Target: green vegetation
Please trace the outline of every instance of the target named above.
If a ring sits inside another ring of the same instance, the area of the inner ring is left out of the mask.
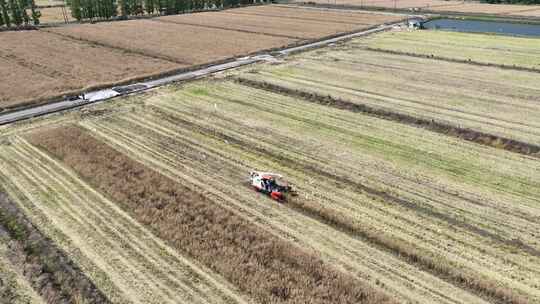
[[[535,69],[540,69],[540,39],[536,38],[511,37],[505,36],[484,34],[451,32],[445,31],[429,31],[398,32],[388,32],[375,36],[371,39],[367,40],[366,44],[370,48],[440,57],[490,64],[521,67]],[[359,43],[364,44],[364,40]]]
[[[67,3],[71,10],[73,16],[77,21],[86,20],[106,20],[119,15],[123,18],[130,16],[149,15],[170,15],[189,12],[220,9],[267,2],[267,0],[172,0],[70,0]]]
[[[34,0],[6,0],[0,0],[0,28],[5,27],[9,28],[13,26],[19,26],[32,24],[37,25],[39,24],[39,19],[41,15],[39,11],[36,7]]]

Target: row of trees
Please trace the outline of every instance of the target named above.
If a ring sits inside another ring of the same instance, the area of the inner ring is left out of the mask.
[[[0,27],[9,27],[16,26],[27,25],[31,24],[38,25],[41,14],[36,7],[34,0],[0,0]]]
[[[270,0],[69,0],[67,3],[71,10],[73,16],[77,21],[86,20],[109,19],[116,16],[124,17],[148,14],[152,15],[156,14],[165,15],[177,14],[186,12],[207,10],[208,9],[218,9],[252,4]]]

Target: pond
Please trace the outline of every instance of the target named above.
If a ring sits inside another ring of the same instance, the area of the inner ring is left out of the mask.
[[[452,31],[467,32],[492,33],[519,36],[527,36],[540,37],[540,24],[534,24],[516,23],[492,21],[467,20],[461,19],[435,19],[430,21],[423,23],[423,28],[430,29],[435,29]]]

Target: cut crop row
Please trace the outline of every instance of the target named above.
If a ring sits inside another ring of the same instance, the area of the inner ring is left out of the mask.
[[[11,263],[19,267],[19,272],[23,273],[30,286],[48,303],[110,303],[101,291],[93,284],[73,261],[50,240],[39,231],[4,193],[0,193],[0,228],[8,233],[10,240],[7,244],[10,253],[8,257]]]
[[[376,303],[391,302],[387,297],[360,284],[348,276],[335,270],[313,255],[283,240],[268,234],[232,212],[212,204],[203,196],[134,161],[75,127],[64,127],[34,134],[31,138],[32,143],[48,151],[75,169],[78,173],[127,209],[141,222],[153,228],[159,236],[222,275],[257,300],[264,303],[295,303],[299,302],[324,303]]]

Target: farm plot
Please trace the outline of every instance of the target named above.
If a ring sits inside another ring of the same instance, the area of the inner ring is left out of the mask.
[[[61,35],[88,42],[102,44],[115,48],[134,51],[147,56],[163,59],[186,65],[196,65],[247,54],[263,50],[282,47],[294,43],[294,39],[257,34],[187,25],[159,22],[148,20],[133,20],[128,21],[71,26],[71,27],[54,28],[47,30]],[[204,18],[204,12],[196,15]]]
[[[287,20],[303,20],[336,23],[344,23],[364,25],[369,25],[392,22],[402,19],[402,16],[395,16],[379,14],[357,12],[353,11],[332,10],[322,9],[305,8],[294,6],[270,5],[268,6],[257,6],[234,9],[235,10],[227,10],[227,13],[232,14],[257,16],[266,17],[275,17]]]
[[[321,4],[331,4],[353,6],[365,7],[392,8],[402,9],[411,8],[428,8],[433,7],[456,6],[461,5],[464,1],[452,1],[430,0],[363,0],[336,0],[328,2],[328,0],[316,0],[314,1],[309,1]],[[296,1],[299,2],[308,2],[306,1]]]
[[[538,215],[535,177],[535,161],[521,156],[470,144],[426,131],[339,110],[329,109],[267,92],[226,83],[191,86],[179,92],[170,92],[150,98],[144,111],[104,120],[82,121],[83,126],[128,155],[181,181],[195,184],[213,200],[244,212],[248,218],[254,218],[308,247],[323,253],[324,257],[364,279],[376,282],[400,301],[415,300],[426,303],[441,302],[482,302],[476,295],[506,287],[533,299],[538,297],[537,264],[538,236],[528,237],[537,229],[534,218]],[[285,173],[299,189],[302,202],[289,204],[285,210],[279,205],[262,203],[249,189],[235,186],[235,182],[241,184],[249,168],[265,168]],[[393,254],[405,256],[404,247],[412,242],[425,256],[431,256],[446,267],[456,268],[471,281],[475,291],[463,290],[444,281],[446,274],[421,271],[425,265],[397,258]],[[356,224],[352,236],[340,230],[329,232],[329,227],[337,227],[319,219],[330,213],[338,219],[346,218]],[[366,231],[388,236],[386,240],[361,239]],[[492,180],[483,180],[481,176],[491,176]],[[514,265],[509,273],[507,263]]]
[[[236,289],[211,271],[180,255],[118,208],[115,204],[97,192],[79,178],[68,168],[20,138],[14,137],[10,146],[2,147],[0,154],[0,178],[10,194],[29,217],[78,264],[112,303],[248,303]]]
[[[540,91],[537,84],[540,79],[540,74],[534,72],[514,71],[491,67],[486,67],[370,51],[359,48],[353,43],[351,47],[345,47],[340,51],[321,51],[297,56],[295,60],[283,65],[264,67],[251,73],[242,74],[243,78],[269,83],[290,89],[316,93],[325,96],[331,96],[355,103],[421,118],[517,140],[536,145],[540,144],[540,112],[539,101]]]
[[[513,67],[522,67],[540,70],[540,50],[537,45],[540,45],[540,39],[536,38],[528,38],[478,34],[438,31],[415,31],[411,32],[399,31],[393,31],[380,34],[375,36],[371,39],[364,40],[368,47],[378,49],[454,59]]]
[[[526,13],[526,12],[530,10],[540,8],[540,6],[534,5],[521,5],[499,4],[477,3],[471,3],[465,2],[459,5],[451,6],[439,6],[433,7],[429,10],[438,11],[452,12],[469,13],[476,13],[498,15],[509,15],[507,14],[520,15],[522,11]]]
[[[90,88],[108,85],[119,82],[123,82],[180,68],[179,64],[159,59],[141,56],[127,51],[119,50],[88,44],[41,31],[21,31],[17,32],[5,32],[0,34],[0,67],[3,73],[0,77],[0,108],[11,108],[46,100],[72,92]],[[41,46],[36,49],[35,45]]]
[[[334,23],[326,21],[322,18],[316,21],[293,18],[287,18],[268,16],[263,17],[254,15],[229,13],[227,12],[213,12],[205,13],[204,19],[196,14],[177,15],[162,17],[155,20],[177,24],[197,25],[206,28],[214,28],[264,34],[272,36],[304,40],[313,39],[361,29],[373,24],[368,23],[367,19],[365,24],[353,23]]]

